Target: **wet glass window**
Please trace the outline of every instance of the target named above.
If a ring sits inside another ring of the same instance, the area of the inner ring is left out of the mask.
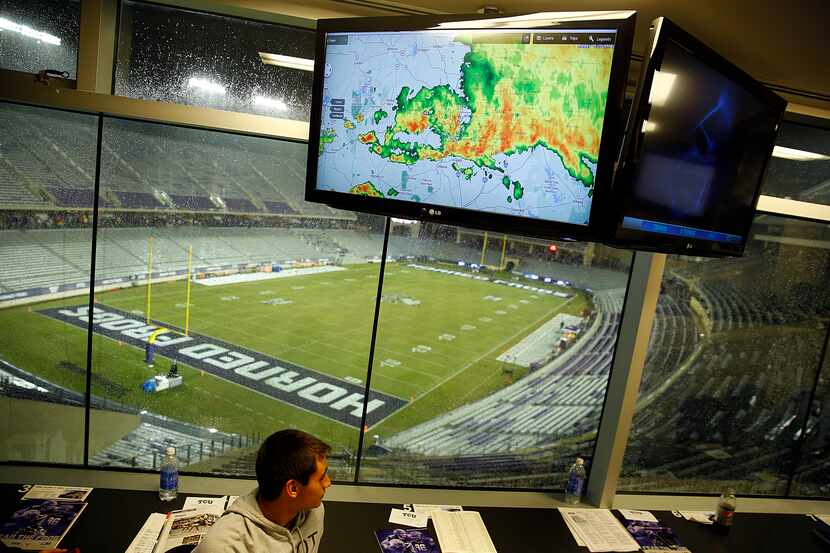
[[[93,315],[92,396],[133,418],[91,421],[91,440],[98,445],[89,459],[92,465],[149,469],[157,468],[166,446],[174,446],[185,471],[252,477],[257,450],[263,438],[284,427],[302,428],[327,442],[334,448],[329,459],[335,479],[352,480],[362,418],[379,265],[371,261],[381,255],[383,217],[365,218],[303,201],[306,144],[128,120],[104,118],[96,266],[100,281]],[[67,326],[86,325],[84,314],[66,317]]]
[[[89,299],[97,116],[1,103],[0,108],[0,281],[0,388],[0,460],[82,464],[83,460],[87,354],[87,334],[84,328],[64,324],[62,312],[86,309]]]
[[[828,229],[825,225],[760,214],[755,220],[744,258],[706,259],[673,255],[667,260],[635,414],[620,480],[619,490],[719,493],[729,486],[744,494],[786,495],[801,449],[807,464],[802,472],[805,488],[820,489],[826,458],[817,461],[816,454],[826,447],[826,435],[814,414],[821,410],[822,394],[810,405],[828,329],[830,260],[827,249]],[[811,438],[807,447],[802,443],[806,435]]]
[[[136,2],[126,1],[122,3],[114,91],[118,95],[305,121],[309,118],[312,78],[311,65],[314,55],[314,31],[305,29]]]
[[[67,72],[70,79],[76,79],[79,37],[80,5],[79,0],[6,0],[0,4],[0,68],[31,73],[37,73],[46,69]]]
[[[513,488],[563,489],[569,467],[579,455],[590,465],[610,371],[632,254],[590,243],[552,243],[497,233],[484,233],[456,227],[411,222],[394,224],[388,247],[371,381],[372,392],[387,397],[392,408],[368,420],[360,472],[360,481],[417,484]]]
[[[787,121],[783,122],[780,128],[776,146],[769,164],[761,194],[827,205],[830,204],[830,120],[787,114]]]
[[[790,495],[797,496],[830,497],[830,363],[825,350],[825,361],[823,370],[818,376],[815,391],[809,401],[809,412],[803,426],[804,442],[798,458],[798,464],[794,472]]]

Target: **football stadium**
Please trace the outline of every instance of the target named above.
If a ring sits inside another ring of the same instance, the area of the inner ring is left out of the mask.
[[[346,480],[360,461],[361,481],[556,489],[577,453],[590,459],[605,398],[628,283],[631,253],[594,244],[560,243],[392,219],[384,245],[385,218],[340,211],[303,201],[306,145],[105,117],[101,143],[97,233],[93,233],[97,117],[3,103],[0,114],[3,137],[0,172],[0,387],[24,421],[48,417],[51,424],[65,424],[67,439],[78,432],[77,411],[89,399],[92,405],[90,465],[156,469],[165,446],[174,445],[186,471],[250,476],[259,441],[276,427],[296,426],[322,436],[333,445],[332,467]],[[797,422],[816,375],[803,368],[817,366],[830,300],[821,288],[779,286],[796,271],[829,276],[825,252],[782,243],[777,219],[760,216],[744,259],[670,258],[665,272],[620,488],[672,490],[672,481],[751,480],[757,493],[777,493],[802,431]],[[821,448],[804,452],[797,480],[807,486],[830,468]],[[814,444],[827,441],[826,406],[816,402],[806,430]],[[9,456],[50,461],[49,447],[15,452],[13,437]],[[362,460],[355,457],[362,433]]]

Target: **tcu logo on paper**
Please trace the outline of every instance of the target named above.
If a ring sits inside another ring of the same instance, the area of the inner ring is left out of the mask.
[[[213,338],[191,333],[188,337],[178,333],[170,332],[157,335],[155,342],[157,355],[189,365],[224,379],[333,420],[359,428],[364,407],[364,387]],[[155,321],[150,324],[124,311],[99,304],[92,312],[92,326],[95,333],[143,349],[147,340],[159,327],[171,327]],[[371,392],[366,403],[367,425],[371,426],[405,406],[407,402],[400,398],[377,392]],[[89,322],[88,305],[66,308],[54,308],[38,311],[43,315],[86,329]]]

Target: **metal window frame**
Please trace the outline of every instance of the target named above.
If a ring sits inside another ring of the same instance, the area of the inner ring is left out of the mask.
[[[117,35],[117,22],[118,0],[82,0],[81,5],[80,33],[77,78],[77,90],[101,93],[110,93],[112,83],[115,47]]]
[[[606,399],[597,436],[595,452],[587,488],[587,498],[590,503],[599,507],[608,508],[612,505],[623,460],[637,400],[666,259],[666,254],[636,252],[626,295],[613,363],[607,388]]]
[[[77,82],[54,81],[47,85],[36,83],[32,74],[0,70],[0,100],[26,104],[257,136],[307,142],[309,125],[305,122],[115,96],[111,94],[117,31],[119,0],[82,0],[81,30]],[[588,488],[588,502],[600,507],[621,506],[678,505],[678,496],[616,494],[617,483],[634,412],[665,262],[665,255],[637,253],[634,260],[606,403],[597,437],[596,451]],[[267,12],[251,9],[238,0],[195,3],[191,0],[163,0],[154,2],[166,6],[215,11],[227,15],[313,28],[316,24],[311,17],[389,13],[425,13],[395,2],[371,3],[361,6],[324,0],[304,1],[302,10],[297,9],[299,2],[282,0],[270,6]],[[28,474],[41,480],[52,479],[45,474],[75,474],[104,486],[121,487],[125,479],[135,480],[142,489],[156,485],[154,476],[126,471],[108,472],[92,468],[77,469],[11,466],[0,466],[0,481],[18,482]],[[830,206],[764,196],[760,196],[758,213],[830,223]],[[201,486],[195,492],[220,485],[226,490],[231,481],[249,486],[250,479],[188,477]],[[791,113],[830,120],[830,110],[791,103],[786,110]],[[795,503],[788,500],[795,512],[819,511],[818,505],[827,505],[820,500]],[[782,499],[758,499],[759,509],[770,508],[781,510]],[[554,503],[548,494],[532,494],[534,503],[545,495],[544,503]],[[494,492],[483,492],[494,498],[498,493],[519,494],[528,492]],[[409,497],[416,490],[404,488]]]

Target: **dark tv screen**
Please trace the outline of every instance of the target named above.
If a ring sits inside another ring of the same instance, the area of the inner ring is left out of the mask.
[[[318,30],[318,76],[312,110],[307,199],[349,209],[546,236],[589,236],[594,204],[607,190],[612,172],[615,145],[621,135],[619,124],[626,67],[634,16],[625,19],[542,26],[534,20],[504,28],[490,21],[423,21],[418,29],[418,18],[408,18],[412,28],[393,28],[401,21],[385,20],[321,21]]]
[[[743,75],[738,75],[708,50],[689,43],[678,29],[660,29],[668,34],[655,51],[649,86],[640,92],[638,115],[629,131],[633,143],[627,159],[628,168],[620,173],[619,196],[623,210],[618,216],[618,235],[626,238],[629,245],[660,251],[706,253],[713,255],[736,255],[742,252],[753,217],[763,174],[773,146],[778,125],[785,105],[783,101]]]

